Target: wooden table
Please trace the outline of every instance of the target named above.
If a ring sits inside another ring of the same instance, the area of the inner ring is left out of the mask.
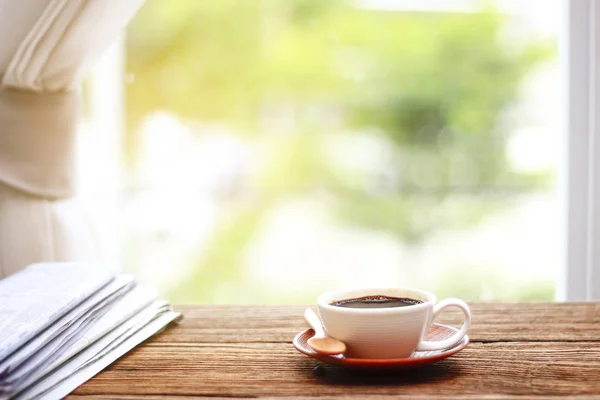
[[[217,307],[187,306],[177,307],[187,318],[182,324],[169,329],[128,354],[74,392],[70,399],[109,398],[146,399],[185,398],[343,398],[364,399],[368,397],[379,398],[523,399],[556,398],[567,395],[577,398],[600,399],[600,303],[583,303],[485,304],[472,304],[473,324],[470,334],[471,344],[463,351],[440,362],[414,370],[384,375],[367,375],[349,372],[335,367],[315,368],[319,363],[297,352],[291,345],[292,336],[305,327],[302,317],[303,307],[295,306],[260,307]],[[442,322],[459,323],[461,316],[448,311]]]

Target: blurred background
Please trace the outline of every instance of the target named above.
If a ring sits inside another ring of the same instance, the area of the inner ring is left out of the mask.
[[[552,300],[561,263],[559,199],[557,193],[561,117],[557,49],[560,13],[559,1],[359,0],[223,0],[216,2],[189,0],[148,0],[130,25],[123,39],[112,47],[85,86],[85,118],[82,126],[80,187],[96,236],[111,258],[177,303],[308,303],[322,291],[351,286],[416,286],[434,291],[439,297],[456,296],[471,300]]]

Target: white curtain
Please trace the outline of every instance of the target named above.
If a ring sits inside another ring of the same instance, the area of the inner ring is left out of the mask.
[[[79,103],[78,89],[82,78],[94,62],[116,37],[145,0],[0,0],[0,278],[15,272],[33,262],[93,260],[99,258],[82,211],[76,199],[74,154]]]

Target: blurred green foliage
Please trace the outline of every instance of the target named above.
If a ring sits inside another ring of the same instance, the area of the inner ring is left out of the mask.
[[[525,43],[508,47],[501,42],[504,17],[486,6],[476,13],[424,13],[374,10],[358,7],[356,1],[332,0],[262,0],[178,1],[149,0],[129,27],[127,39],[127,71],[135,79],[127,85],[128,145],[130,160],[135,160],[136,130],[143,117],[155,110],[167,110],[186,120],[200,122],[223,121],[242,136],[263,146],[261,169],[250,177],[251,196],[233,202],[226,222],[218,223],[207,254],[200,256],[193,275],[179,286],[174,297],[178,301],[211,301],[221,285],[244,285],[239,279],[240,257],[269,208],[291,196],[311,196],[327,194],[325,205],[341,224],[385,230],[403,240],[418,241],[438,228],[473,224],[503,203],[478,194],[491,188],[514,187],[527,190],[545,185],[548,175],[529,176],[511,171],[504,151],[508,135],[504,122],[505,110],[518,99],[521,80],[555,49],[546,43]],[[329,149],[357,141],[357,160],[360,156],[362,137],[386,150],[377,160],[382,166],[366,172],[351,162],[341,163]],[[281,125],[273,122],[283,114],[293,122]],[[466,195],[460,203],[449,199],[458,192]],[[199,281],[205,290],[198,294]]]

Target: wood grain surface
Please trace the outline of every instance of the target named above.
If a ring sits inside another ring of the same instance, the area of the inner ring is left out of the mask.
[[[520,304],[472,303],[473,325],[470,333],[471,343],[465,350],[447,359],[412,370],[392,373],[364,374],[322,364],[296,351],[291,344],[294,335],[306,327],[302,317],[304,306],[264,306],[260,307],[210,306],[181,306],[176,308],[185,314],[183,324],[173,326],[140,346],[75,391],[69,398],[76,400],[103,399],[198,399],[215,398],[314,399],[319,398],[372,399],[404,398],[427,399],[555,399],[562,398],[600,399],[600,303],[536,303]],[[462,317],[449,311],[438,321],[458,325]]]

